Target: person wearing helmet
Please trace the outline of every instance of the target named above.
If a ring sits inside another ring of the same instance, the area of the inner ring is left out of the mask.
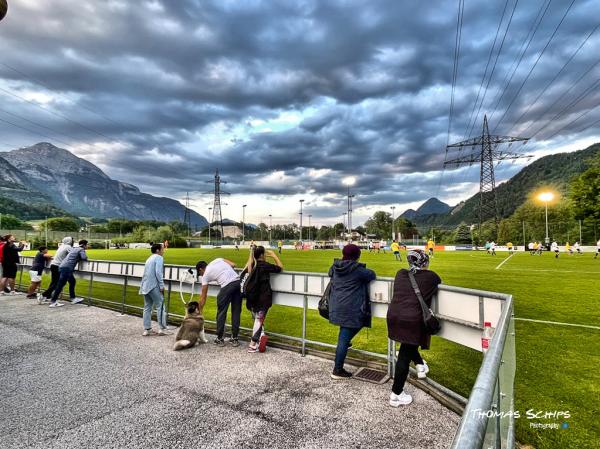
[[[441,280],[437,274],[429,269],[429,257],[427,253],[420,249],[408,251],[407,258],[410,270],[402,269],[397,272],[394,282],[392,299],[388,309],[387,317],[388,333],[389,338],[401,343],[398,355],[393,384],[389,402],[391,406],[396,407],[412,403],[412,397],[403,390],[409,371],[410,361],[414,362],[418,378],[425,378],[429,370],[428,366],[419,353],[419,346],[423,349],[429,349],[431,336],[427,331],[424,323],[421,305],[411,282],[410,274],[413,276],[424,300],[428,307],[431,307],[432,298],[437,291]]]

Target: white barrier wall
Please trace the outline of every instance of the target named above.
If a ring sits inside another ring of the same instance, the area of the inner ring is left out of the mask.
[[[495,328],[503,309],[503,305],[509,295],[450,286],[441,285],[439,291],[432,304],[432,309],[442,322],[442,329],[439,336],[462,345],[481,351],[481,339],[485,322],[490,322]],[[285,272],[272,275],[271,280],[275,304],[303,308],[305,301],[308,309],[316,310],[319,301],[329,281],[328,276],[322,273]],[[145,265],[138,263],[107,261],[88,261],[81,263],[75,274],[78,278],[89,279],[92,275],[94,282],[104,282],[123,285],[125,275],[128,286],[135,287],[139,286]],[[372,304],[372,316],[385,319],[387,310],[393,292],[393,278],[378,278],[370,284],[370,297]],[[171,283],[171,291],[177,295],[182,290],[188,299],[192,291],[192,285],[179,282],[185,272],[191,268],[187,266],[165,265],[165,279]],[[215,296],[219,290],[218,285],[210,285],[208,295]],[[32,257],[23,257],[23,265],[32,263]],[[194,294],[200,294],[200,282],[193,287]]]

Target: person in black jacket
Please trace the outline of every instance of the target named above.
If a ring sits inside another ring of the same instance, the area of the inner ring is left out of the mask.
[[[18,246],[14,243],[16,239],[14,235],[9,234],[4,237],[6,243],[3,247],[3,255],[2,262],[3,276],[0,282],[0,290],[1,294],[5,293],[6,286],[10,289],[10,293],[15,294],[15,281],[20,261],[19,253],[24,249],[24,241],[20,242]]]
[[[358,262],[360,255],[360,248],[353,244],[347,244],[342,251],[343,256],[342,260],[336,259],[329,271],[329,277],[331,277],[331,289],[329,301],[329,321],[333,324],[340,326],[334,369],[331,375],[332,379],[341,379],[348,378],[353,375],[344,369],[344,363],[352,338],[364,327],[371,327],[371,315],[368,284],[376,278],[375,272],[366,268],[366,265]]]
[[[263,326],[266,315],[272,304],[273,298],[273,294],[270,283],[270,273],[280,273],[284,267],[277,255],[271,250],[266,251],[263,246],[255,246],[251,249],[250,256],[245,271],[251,270],[256,270],[256,282],[252,291],[247,291],[247,298],[246,307],[251,311],[254,321],[252,336],[248,349],[249,353],[261,352],[265,352],[268,337],[264,332]],[[266,257],[272,258],[275,264],[270,263],[266,261]],[[242,278],[244,277],[244,273],[242,273]]]
[[[390,339],[401,343],[398,355],[390,400],[390,406],[397,407],[412,403],[412,397],[403,391],[404,386],[408,375],[410,362],[414,361],[418,378],[425,378],[429,370],[428,366],[419,353],[418,348],[429,349],[431,336],[427,331],[424,323],[421,305],[410,281],[409,274],[413,275],[424,301],[429,307],[441,281],[440,277],[435,272],[428,270],[429,264],[429,257],[425,251],[419,249],[408,252],[407,259],[411,270],[402,269],[397,273],[394,281],[393,296],[389,306],[387,315],[388,335]]]

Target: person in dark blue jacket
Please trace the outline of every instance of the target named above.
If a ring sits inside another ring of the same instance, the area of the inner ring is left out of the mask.
[[[333,324],[340,326],[334,369],[331,375],[332,379],[341,379],[348,378],[353,375],[344,369],[344,363],[352,338],[364,327],[371,327],[371,315],[368,284],[376,278],[375,272],[366,268],[365,264],[359,263],[360,253],[360,248],[353,244],[348,244],[342,249],[343,260],[336,259],[329,271],[329,277],[331,277],[331,289],[329,301],[329,321]]]

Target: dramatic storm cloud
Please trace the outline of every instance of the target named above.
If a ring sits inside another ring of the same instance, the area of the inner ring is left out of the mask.
[[[181,199],[189,190],[194,208],[205,215],[210,201],[208,180],[218,167],[231,194],[223,215],[238,219],[242,204],[248,204],[249,220],[260,221],[272,214],[276,222],[295,218],[299,199],[306,199],[305,207],[319,223],[338,221],[344,209],[344,176],[356,176],[356,223],[378,209],[396,205],[398,212],[435,195],[452,204],[476,191],[478,170],[442,171],[446,145],[480,133],[484,113],[488,113],[493,134],[535,136],[525,147],[512,148],[537,156],[559,151],[579,149],[599,139],[600,66],[598,62],[600,6],[596,0],[464,2],[450,136],[448,128],[453,81],[458,2],[258,0],[176,1],[9,0],[9,14],[0,24],[0,149],[7,150],[47,140],[99,165],[111,177],[138,185],[144,191]],[[499,165],[498,178],[505,179],[520,169],[520,164]]]

